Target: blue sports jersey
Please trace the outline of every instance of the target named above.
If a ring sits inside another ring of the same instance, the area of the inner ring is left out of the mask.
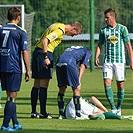
[[[3,72],[9,72],[20,73],[22,72],[21,57],[21,51],[26,50],[27,50],[27,34],[25,30],[18,26],[14,24],[10,23],[8,23],[0,28],[0,64],[0,71]]]
[[[57,61],[57,63],[62,64],[60,63],[65,63],[70,65],[75,68],[77,64],[84,64],[86,68],[89,64],[88,63],[92,55],[90,50],[86,48],[79,46],[72,46],[71,48],[67,48],[62,55],[61,54]]]

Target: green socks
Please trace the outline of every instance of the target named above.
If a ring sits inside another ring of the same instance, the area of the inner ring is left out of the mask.
[[[114,97],[113,92],[111,86],[106,86],[105,89],[106,96],[111,106],[111,109],[113,110],[117,109],[116,108],[114,104]]]
[[[106,119],[119,119],[120,121],[121,117],[121,116],[118,115],[111,112],[104,112],[106,113],[102,113],[104,114]]]
[[[113,93],[111,86],[106,86],[105,89],[106,96],[111,106],[112,111],[113,110],[117,110],[116,109],[114,102],[114,98]],[[121,109],[121,106],[123,102],[124,98],[124,88],[120,90],[119,89],[117,93],[118,101],[117,108],[118,110]]]
[[[120,89],[122,90],[118,90],[117,95],[118,99],[118,103],[117,108],[118,110],[121,109],[121,106],[123,102],[124,98],[124,89]]]

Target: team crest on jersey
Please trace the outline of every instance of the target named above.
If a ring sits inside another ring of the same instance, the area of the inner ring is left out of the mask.
[[[112,44],[116,44],[118,42],[118,38],[115,36],[109,36],[107,40],[108,42],[108,43]]]
[[[50,39],[53,41],[58,37],[56,33],[52,33],[50,36]]]

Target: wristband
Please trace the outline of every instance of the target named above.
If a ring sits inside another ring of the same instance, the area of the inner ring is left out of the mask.
[[[48,59],[48,54],[49,53],[45,52],[42,54],[44,55],[44,59]]]

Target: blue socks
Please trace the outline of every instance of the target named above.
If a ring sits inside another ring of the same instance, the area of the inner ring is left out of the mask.
[[[14,122],[19,122],[17,121],[16,112],[16,106],[15,99],[13,98],[9,98],[8,96],[7,101],[5,105],[4,112],[4,116],[3,125],[6,127],[10,126],[9,125],[10,119],[12,119],[14,124]]]
[[[1,103],[2,92],[1,81],[0,83],[0,108],[2,108]]]
[[[80,117],[81,116],[80,112],[81,108],[80,100],[80,96],[73,96],[73,99],[75,107],[76,112],[76,116]]]
[[[16,104],[14,104],[14,112],[12,118],[13,125],[16,124],[18,124],[17,116],[16,111]]]
[[[0,100],[2,96],[2,92],[1,81],[0,83]]]
[[[58,98],[57,96],[58,103],[59,115],[65,116],[64,115],[64,94],[60,93],[58,93]]]
[[[57,97],[58,101],[59,115],[65,116],[64,115],[64,94],[60,93],[58,93],[58,99]],[[73,100],[75,107],[76,112],[76,116],[80,117],[81,116],[80,111],[81,107],[80,102],[80,96],[73,96]]]

